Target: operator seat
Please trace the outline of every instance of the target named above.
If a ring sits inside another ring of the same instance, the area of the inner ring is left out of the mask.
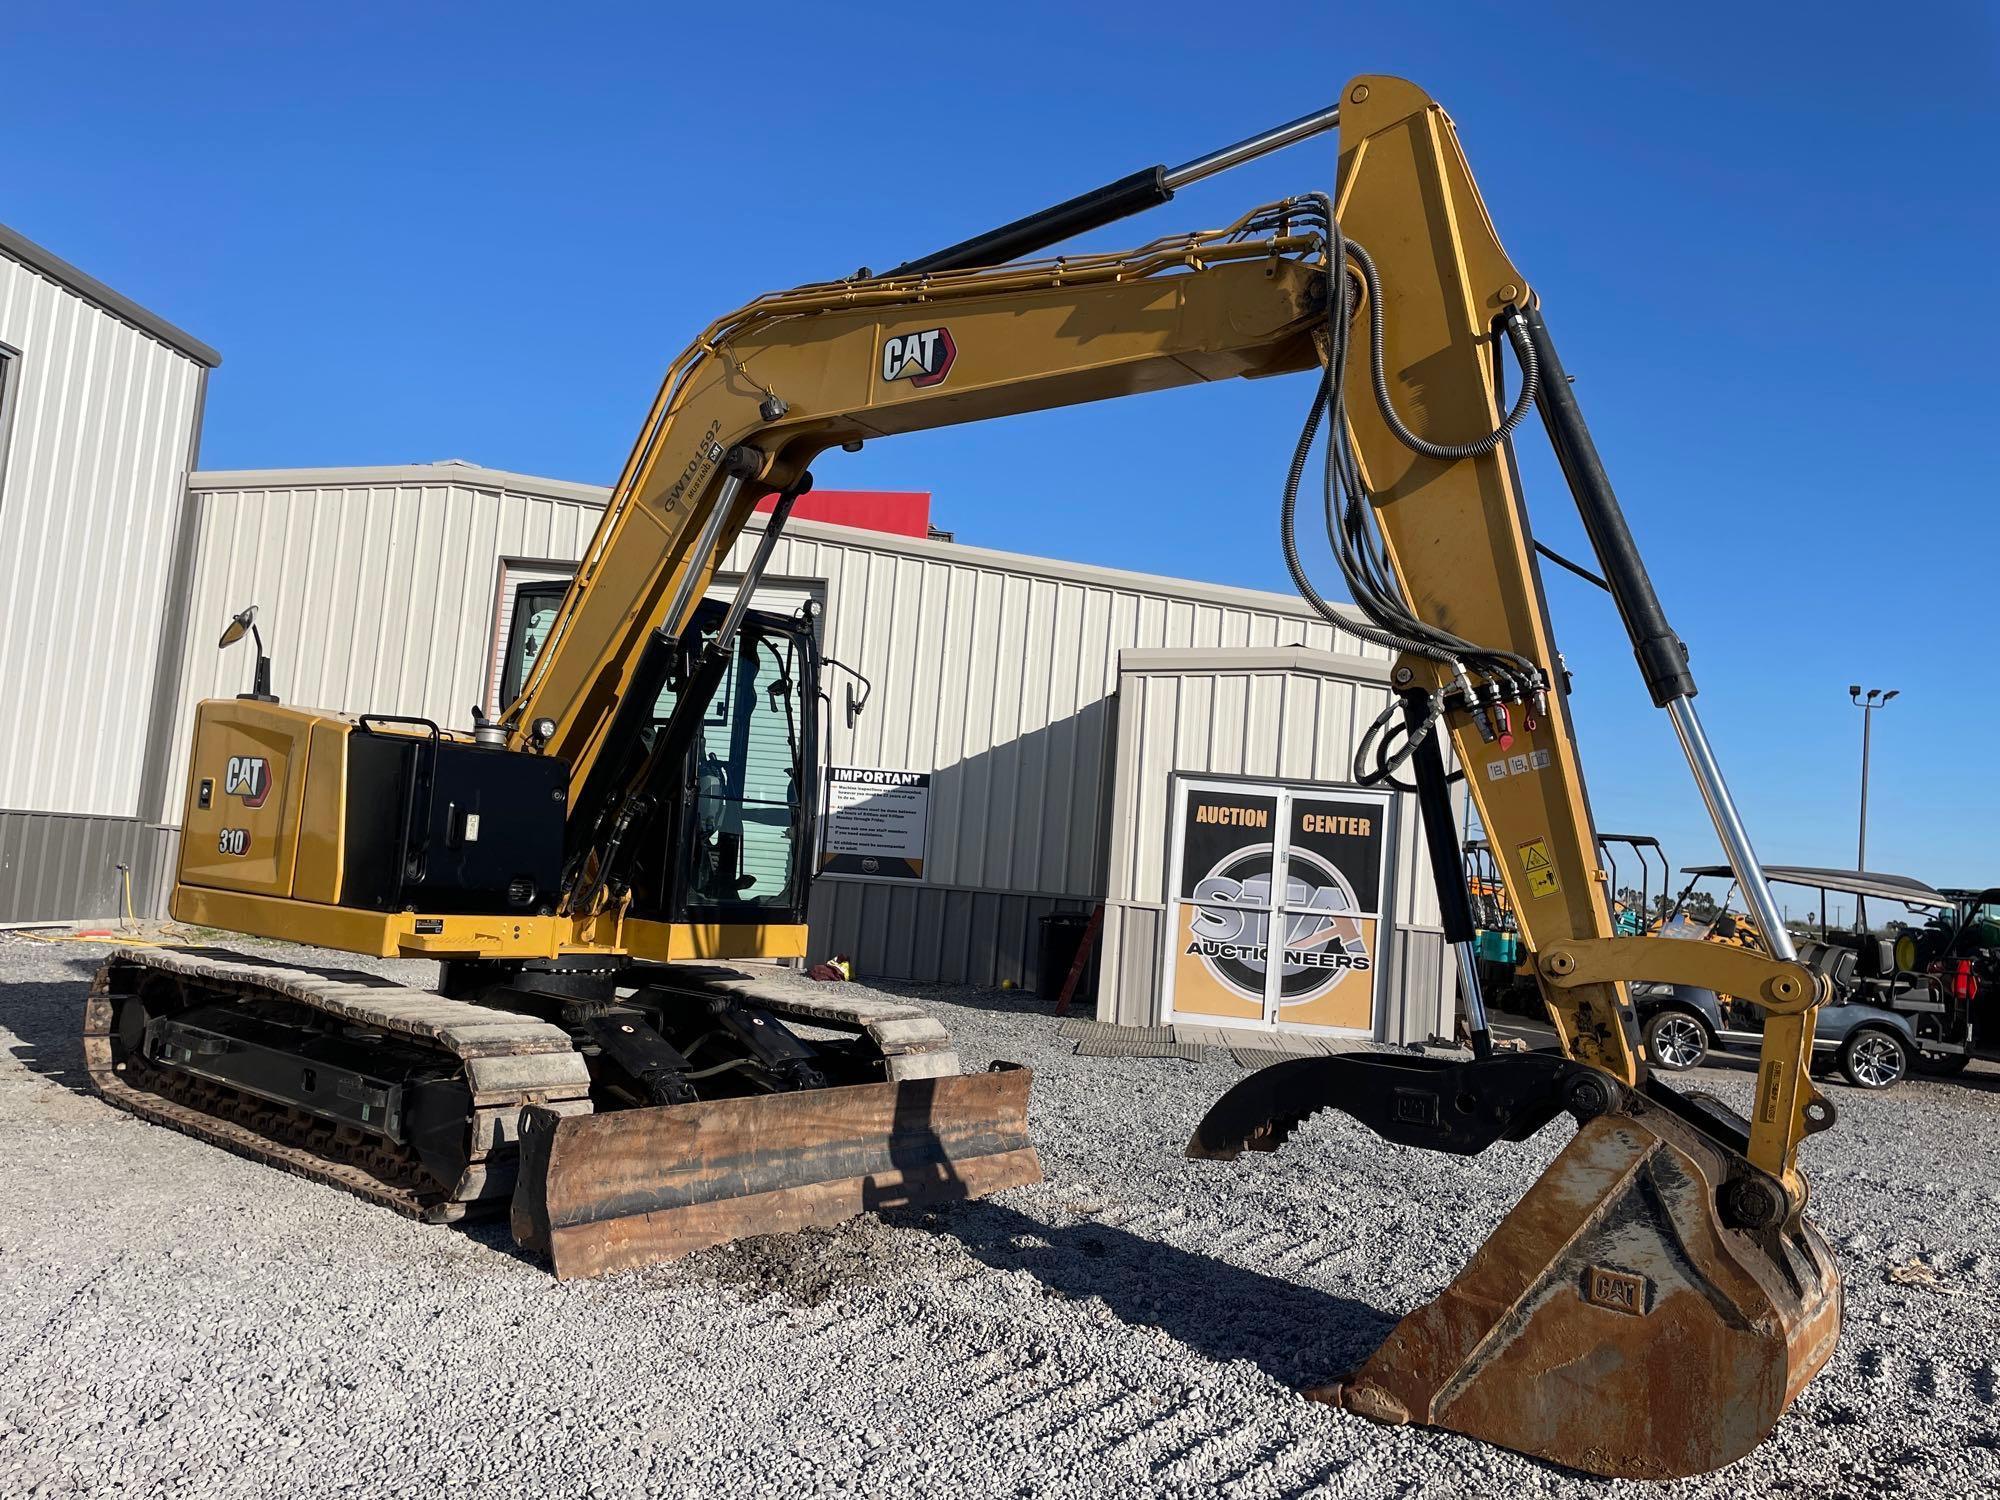
[[[1848,999],[1858,981],[1859,957],[1851,948],[1827,942],[1810,940],[1798,943],[1797,956],[1799,962],[1828,978],[1832,986],[1835,1003]]]
[[[1859,942],[1859,974],[1862,979],[1885,982],[1893,980],[1898,971],[1895,955],[1895,944],[1892,938],[1869,935],[1862,935]]]

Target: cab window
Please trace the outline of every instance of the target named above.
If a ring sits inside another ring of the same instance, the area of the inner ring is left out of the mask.
[[[793,903],[802,725],[796,696],[798,679],[797,642],[789,636],[745,628],[727,674],[707,708],[692,752],[695,795],[688,872],[688,900],[696,906],[748,904],[788,906]],[[663,724],[671,714],[676,695],[670,686],[655,707],[655,722]]]

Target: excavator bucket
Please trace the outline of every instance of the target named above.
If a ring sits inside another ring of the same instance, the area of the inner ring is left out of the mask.
[[[1379,1422],[1436,1426],[1602,1476],[1659,1480],[1708,1472],[1752,1451],[1831,1353],[1840,1327],[1841,1284],[1828,1244],[1802,1219],[1756,1226],[1757,1205],[1780,1202],[1731,1141],[1729,1121],[1655,1083],[1634,1091],[1583,1065],[1540,1054],[1468,1064],[1367,1053],[1287,1062],[1246,1079],[1212,1108],[1188,1148],[1191,1156],[1229,1159],[1242,1149],[1274,1150],[1315,1109],[1341,1108],[1396,1142],[1470,1154],[1499,1139],[1523,1140],[1564,1110],[1580,1121],[1576,1135],[1441,1295],[1407,1315],[1361,1369],[1306,1393]]]
[[[1043,1179],[1028,1133],[1027,1110],[1032,1074],[1027,1068],[998,1063],[993,1071],[580,1115],[530,1108],[523,1112],[519,1175],[512,1207],[513,1232],[520,1245],[547,1257],[559,1279],[585,1277],[672,1259],[737,1238],[837,1223],[864,1211],[978,1197]]]

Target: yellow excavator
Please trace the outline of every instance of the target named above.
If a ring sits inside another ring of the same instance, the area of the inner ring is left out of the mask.
[[[439,991],[209,949],[122,950],[105,964],[88,999],[85,1044],[96,1087],[133,1112],[434,1220],[508,1202],[517,1236],[569,1276],[640,1264],[732,1238],[1036,1180],[1025,1069],[960,1076],[948,1036],[918,1009],[747,977],[728,961],[798,957],[816,781],[814,629],[748,605],[816,456],[904,432],[1208,381],[1307,373],[1315,394],[1279,507],[1286,558],[1305,598],[1333,624],[1396,650],[1396,703],[1364,743],[1356,778],[1375,783],[1410,769],[1459,967],[1473,1056],[1365,1054],[1291,1060],[1244,1078],[1197,1125],[1189,1155],[1276,1149],[1309,1114],[1337,1108],[1397,1144],[1469,1155],[1571,1116],[1575,1135],[1446,1291],[1405,1318],[1364,1366],[1316,1393],[1370,1419],[1437,1425],[1600,1474],[1660,1478],[1716,1468],[1755,1447],[1834,1348],[1841,1284],[1794,1160],[1801,1138],[1834,1122],[1806,1069],[1823,980],[1796,961],[1695,710],[1687,653],[1665,619],[1556,353],[1534,287],[1501,247],[1445,111],[1408,81],[1362,76],[1331,107],[1175,168],[1154,167],[916,262],[762,297],[713,324],[674,361],[547,637],[502,718],[461,731],[387,714],[352,717],[277,703],[261,661],[253,693],[199,706],[172,912],[180,921],[363,954],[440,960]],[[1670,719],[1770,953],[1615,933],[1511,440],[1531,412],[1545,425],[1654,699]],[[1625,983],[1668,980],[1755,999],[1768,1013],[1749,1115],[1668,1088],[1645,1067]],[[1491,1047],[1450,801],[1450,762],[1478,805],[1561,1047],[1527,1054]],[[1256,208],[1222,230],[1173,235],[1127,253],[1031,258],[1240,162],[1336,129],[1338,186]],[[1334,610],[1314,586],[1295,541],[1299,488],[1311,470],[1352,610]],[[778,500],[734,598],[706,600],[718,561],[764,497]]]

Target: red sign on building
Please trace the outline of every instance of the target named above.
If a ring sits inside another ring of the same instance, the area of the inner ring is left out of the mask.
[[[925,539],[929,534],[930,492],[814,490],[801,497],[793,509],[794,518]],[[757,511],[768,514],[775,506],[775,495],[758,503]]]

